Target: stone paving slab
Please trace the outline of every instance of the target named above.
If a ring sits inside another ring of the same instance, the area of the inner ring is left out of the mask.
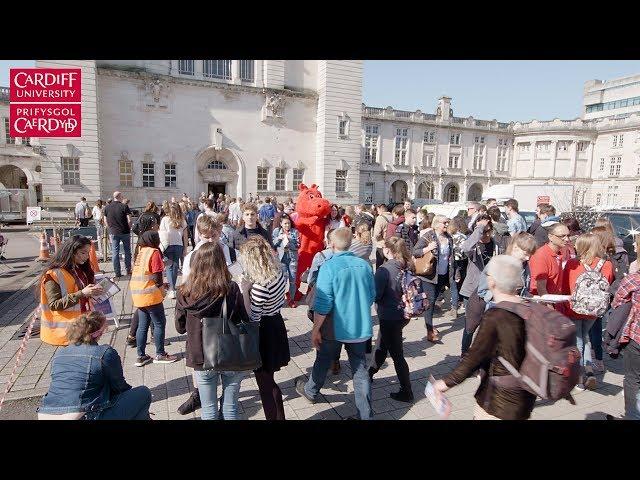
[[[372,382],[372,400],[375,419],[402,420],[439,419],[424,395],[424,389],[429,373],[439,378],[451,371],[458,362],[464,319],[446,312],[435,315],[434,322],[443,335],[442,344],[426,343],[424,322],[420,319],[413,320],[404,330],[404,345],[416,402],[410,405],[392,400],[388,395],[399,388],[392,361],[390,357]],[[186,420],[198,418],[199,413],[182,416],[176,412],[178,406],[187,399],[193,387],[192,370],[186,366],[184,358],[186,335],[178,335],[174,325],[175,300],[165,299],[165,311],[167,318],[166,338],[171,342],[165,349],[170,353],[179,355],[180,360],[172,364],[151,364],[141,368],[135,367],[136,349],[126,346],[129,320],[133,309],[127,289],[127,280],[119,281],[122,292],[114,300],[120,323],[120,329],[112,324],[102,340],[111,344],[121,356],[126,379],[132,386],[147,385],[152,391],[151,411],[154,419]],[[294,309],[286,308],[282,310],[289,337],[291,362],[274,376],[282,389],[287,419],[313,419],[334,420],[347,418],[357,414],[349,364],[344,348],[341,357],[341,374],[334,376],[330,374],[316,404],[312,405],[295,392],[294,379],[301,375],[309,375],[316,355],[310,343],[311,322],[307,319],[305,305]],[[538,400],[531,419],[603,419],[606,414],[621,416],[624,406],[622,389],[623,373],[622,361],[605,358],[607,373],[598,376],[598,390],[575,393],[576,406],[562,400],[551,404]],[[44,395],[50,382],[50,361],[57,348],[42,343],[38,337],[30,340],[23,355],[18,379],[7,396],[7,400]],[[0,312],[0,394],[4,392],[21,341],[10,340],[36,306],[32,292],[26,292],[12,300],[10,307]],[[472,420],[475,401],[473,396],[480,381],[473,376],[447,393],[453,405],[450,420]],[[239,398],[239,412],[242,419],[265,419],[255,378],[249,375],[242,380]],[[155,349],[149,338],[146,352],[153,356]],[[108,272],[112,271],[111,265],[103,263],[102,267]],[[374,316],[374,336],[378,331],[377,320]]]

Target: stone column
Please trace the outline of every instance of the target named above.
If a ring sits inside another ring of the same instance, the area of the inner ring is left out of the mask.
[[[569,147],[570,164],[568,176],[575,179],[576,175],[577,151],[577,141],[572,141]]]
[[[551,140],[551,155],[552,169],[552,173],[551,178],[555,178],[556,176],[556,167],[557,149],[557,145],[558,141],[557,140],[553,140],[552,142]]]
[[[231,63],[231,80],[233,84],[241,85],[240,70],[240,61],[238,60],[232,60]]]
[[[255,63],[255,73],[254,71],[255,79],[255,86],[258,87],[263,87],[264,83],[263,72],[264,60],[256,60]]]
[[[532,179],[533,178],[535,174],[535,170],[536,150],[536,146],[537,142],[533,140],[530,143],[530,171],[529,175]]]

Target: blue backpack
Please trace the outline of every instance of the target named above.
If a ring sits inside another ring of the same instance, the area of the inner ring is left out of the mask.
[[[400,274],[401,278],[402,297],[401,302],[398,308],[403,310],[404,319],[410,319],[422,315],[429,306],[429,300],[428,296],[424,290],[422,281],[407,270],[403,270]]]

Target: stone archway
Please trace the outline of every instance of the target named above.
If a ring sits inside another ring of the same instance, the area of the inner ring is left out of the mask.
[[[418,188],[418,193],[417,198],[424,199],[434,199],[434,194],[435,190],[434,186],[432,182],[425,181],[420,184]]]
[[[444,190],[443,201],[446,202],[459,202],[459,186],[455,183],[450,183],[446,185]]]
[[[242,196],[244,190],[242,186],[243,175],[242,174],[243,166],[241,161],[237,155],[231,150],[225,148],[219,149],[212,146],[204,149],[196,155],[195,165],[200,178],[196,183],[198,191],[195,193],[212,191],[218,193],[224,193],[232,197]]]
[[[402,180],[397,180],[392,183],[390,191],[390,197],[393,203],[401,203],[408,199],[408,186],[406,182]]]
[[[482,198],[483,189],[482,185],[478,183],[474,183],[469,187],[467,200],[470,201],[480,201]]]
[[[7,189],[27,189],[29,184],[26,172],[14,165],[10,164],[0,166],[0,184]]]

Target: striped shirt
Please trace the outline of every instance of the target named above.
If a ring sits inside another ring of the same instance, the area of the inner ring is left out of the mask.
[[[353,252],[355,256],[359,257],[369,262],[373,246],[372,244],[364,244],[357,240],[353,240],[349,249],[349,251]]]
[[[262,285],[255,283],[252,286],[250,294],[251,306],[251,321],[260,321],[261,317],[276,315],[280,310],[284,304],[286,285],[286,280],[281,269],[276,277],[266,285]]]

